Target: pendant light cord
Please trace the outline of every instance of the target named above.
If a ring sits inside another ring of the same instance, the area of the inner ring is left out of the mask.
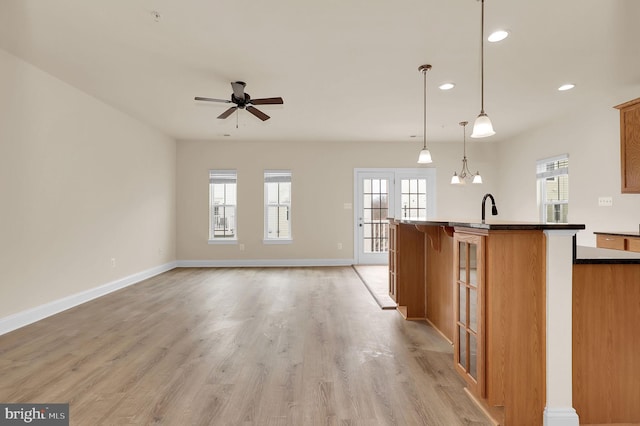
[[[424,93],[423,100],[424,106],[423,111],[424,115],[423,124],[423,149],[426,149],[426,145],[427,125],[427,111],[426,113],[427,105],[427,89],[426,80],[427,80],[426,76],[428,69],[429,68],[425,68],[423,70]]]
[[[481,114],[484,114],[484,0],[481,0]]]
[[[465,122],[462,122],[460,123],[463,128],[463,160],[466,160],[466,125],[469,123]]]

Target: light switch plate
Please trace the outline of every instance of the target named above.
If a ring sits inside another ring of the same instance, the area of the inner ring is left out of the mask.
[[[605,207],[609,207],[613,205],[613,202],[612,197],[599,197],[598,200],[598,206]]]

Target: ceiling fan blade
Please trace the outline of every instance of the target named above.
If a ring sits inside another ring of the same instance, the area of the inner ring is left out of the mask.
[[[236,81],[238,82],[233,82],[231,83],[233,91],[233,95],[239,100],[244,100],[245,98],[244,89],[246,85],[246,83],[241,81]]]
[[[198,101],[218,102],[225,103],[231,103],[231,101],[229,100],[216,99],[212,98],[202,97],[195,97],[194,99]]]
[[[248,111],[258,118],[265,122],[267,120],[271,117],[256,108],[252,106],[247,106],[246,109]]]
[[[254,105],[260,105],[279,104],[283,104],[283,99],[280,97],[275,97],[271,98],[268,98],[252,99],[248,102]]]
[[[237,107],[233,106],[235,107],[231,107],[225,111],[216,118],[220,119],[224,119],[230,116],[237,108]]]

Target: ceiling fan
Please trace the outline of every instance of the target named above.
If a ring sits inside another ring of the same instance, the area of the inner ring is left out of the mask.
[[[283,104],[283,99],[280,97],[253,99],[244,90],[246,83],[241,81],[237,81],[235,82],[231,82],[233,92],[230,100],[219,99],[203,97],[195,97],[195,100],[200,101],[227,103],[231,103],[235,104],[217,117],[219,119],[225,119],[238,109],[245,109],[264,122],[271,117],[253,106],[256,105],[264,105]]]

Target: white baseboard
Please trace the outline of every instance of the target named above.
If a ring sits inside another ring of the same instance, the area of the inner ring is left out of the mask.
[[[543,426],[579,426],[579,418],[574,408],[570,407],[554,408],[545,407],[543,417]]]
[[[181,260],[177,261],[177,267],[298,267],[321,266],[350,266],[354,264],[354,259],[257,259],[251,260],[235,259],[229,260]]]
[[[0,319],[0,335],[4,334],[33,323],[91,300],[97,298],[173,269],[177,266],[177,262],[171,262],[117,280],[94,288],[59,299]]]

